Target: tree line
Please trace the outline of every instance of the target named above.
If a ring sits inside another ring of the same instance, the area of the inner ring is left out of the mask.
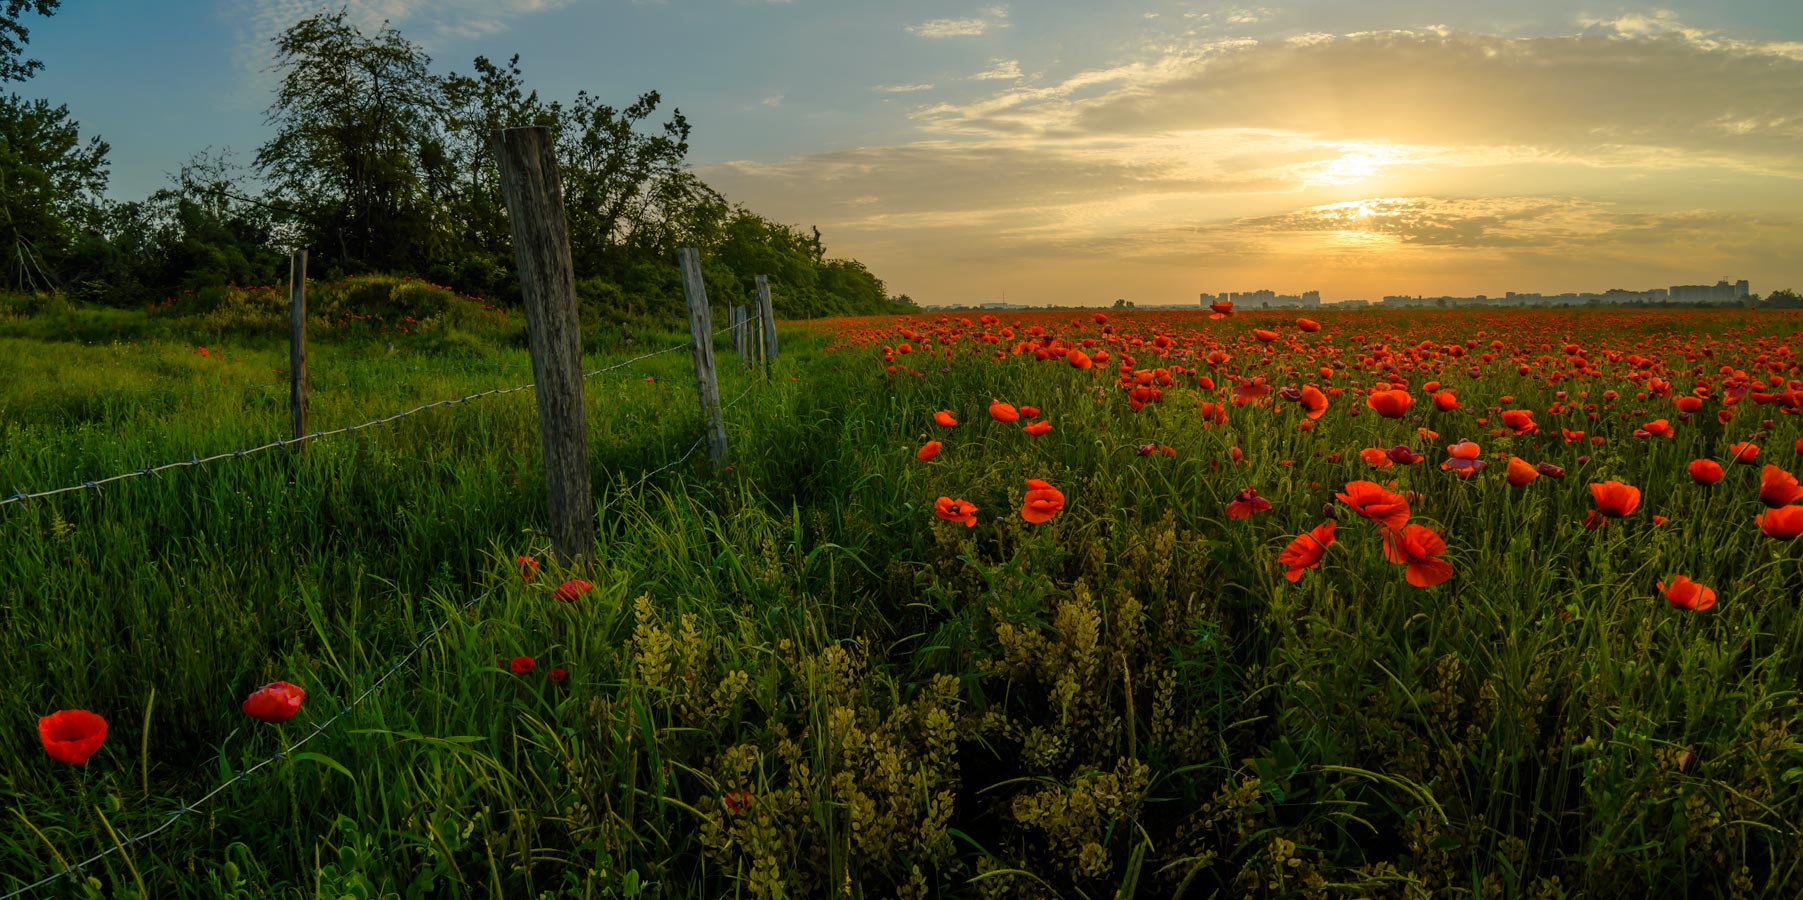
[[[467,73],[433,74],[425,51],[386,23],[367,34],[341,9],[298,21],[272,39],[279,84],[265,118],[274,132],[245,167],[225,153],[198,151],[163,188],[138,201],[105,199],[108,145],[96,136],[83,139],[67,107],[12,94],[0,100],[0,271],[6,287],[32,291],[61,290],[80,300],[124,307],[151,302],[178,290],[225,283],[268,284],[285,280],[287,250],[306,247],[312,271],[329,278],[375,272],[406,273],[501,302],[517,301],[519,288],[490,136],[496,128],[543,125],[554,132],[579,295],[586,307],[611,315],[641,318],[667,315],[683,304],[676,248],[701,247],[711,298],[727,303],[747,302],[757,273],[771,276],[779,314],[793,317],[891,312],[912,307],[907,297],[890,298],[882,281],[856,260],[828,258],[818,228],[804,232],[730,202],[691,172],[687,163],[691,125],[678,109],[661,115],[662,97],[654,90],[619,108],[584,90],[568,102],[546,101],[526,83],[518,54],[501,63],[478,55]],[[43,64],[23,58],[25,14],[52,15],[60,0],[6,0],[0,11],[0,83],[29,79]]]

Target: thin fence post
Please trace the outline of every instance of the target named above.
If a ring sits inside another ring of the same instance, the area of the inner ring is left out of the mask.
[[[767,276],[761,274],[754,277],[758,296],[758,303],[764,341],[764,354],[766,365],[774,362],[778,355],[778,346],[775,328],[771,296]]]
[[[307,365],[305,289],[306,279],[307,249],[297,249],[291,255],[290,289],[290,365],[291,373],[290,400],[293,443],[289,449],[295,453],[303,453],[307,445],[303,439],[308,432],[309,383]]]
[[[581,357],[581,340],[563,199],[550,129],[543,127],[494,129],[491,138],[510,224],[524,302],[550,511],[553,549],[560,566],[586,568],[595,546],[596,510],[592,491]]]
[[[717,470],[723,472],[728,464],[726,436],[717,381],[712,336],[712,313],[706,297],[698,251],[694,248],[680,248],[678,253],[690,325],[692,353],[695,365],[698,391],[705,422],[708,450]]]
[[[741,361],[741,369],[751,369],[753,364],[752,339],[754,335],[751,327],[752,323],[752,318],[750,314],[751,307],[745,303],[735,307],[735,316],[738,327],[738,336],[737,345]]]

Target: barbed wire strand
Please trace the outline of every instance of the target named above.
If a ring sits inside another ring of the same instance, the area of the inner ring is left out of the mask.
[[[224,459],[237,459],[277,448],[283,448],[307,441],[379,426],[437,407],[464,402],[488,396],[513,393],[533,388],[534,384],[530,383],[509,388],[499,388],[421,405],[387,417],[323,432],[316,431],[293,439],[275,441],[249,449],[224,452],[207,457],[149,467],[51,490],[29,493],[15,490],[13,495],[0,500],[0,507],[29,500],[89,489],[100,490],[106,484],[138,477],[157,475],[169,469],[200,466]],[[687,349],[688,345],[676,345],[668,348],[639,356],[610,366],[584,373],[585,379],[622,368],[667,353]]]

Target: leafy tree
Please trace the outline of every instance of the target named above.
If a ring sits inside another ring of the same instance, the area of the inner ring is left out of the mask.
[[[93,136],[84,143],[66,105],[51,106],[45,99],[27,100],[15,94],[0,99],[0,258],[0,276],[9,284],[32,290],[48,289],[62,282],[54,272],[78,235],[97,226],[100,195],[107,181],[107,143]]]
[[[60,4],[60,0],[6,0],[4,7],[0,9],[0,82],[27,80],[43,65],[39,60],[19,60],[20,55],[29,38],[29,30],[18,22],[22,14],[32,12],[47,17],[53,14]]]
[[[303,19],[273,38],[281,84],[266,119],[278,132],[258,150],[254,165],[271,183],[271,197],[302,214],[306,243],[320,256],[352,268],[423,269],[441,245],[434,231],[434,209],[423,173],[447,169],[446,151],[435,126],[443,104],[439,81],[428,73],[430,57],[385,23],[373,36],[347,22],[348,9]]]
[[[440,82],[445,165],[428,176],[434,196],[444,198],[444,213],[455,245],[465,261],[453,269],[453,277],[464,289],[494,290],[494,272],[511,262],[510,232],[499,184],[498,166],[489,143],[495,129],[530,126],[555,126],[556,110],[540,101],[537,92],[526,90],[517,53],[501,66],[480,55],[473,61],[474,76],[452,73]]]

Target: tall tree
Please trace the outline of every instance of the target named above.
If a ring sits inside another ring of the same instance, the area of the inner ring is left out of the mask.
[[[433,195],[444,199],[447,220],[462,251],[497,258],[510,258],[510,232],[499,187],[499,169],[490,146],[490,136],[495,129],[529,126],[554,126],[556,112],[540,101],[537,92],[526,90],[517,54],[500,66],[479,55],[473,62],[474,75],[449,74],[441,81],[445,166],[429,175]]]
[[[0,275],[7,284],[31,290],[46,290],[61,284],[55,268],[78,233],[96,228],[100,197],[107,180],[107,143],[94,136],[83,142],[67,107],[40,99],[26,100],[15,94],[0,99]]]
[[[281,84],[266,119],[278,132],[258,150],[254,164],[271,184],[270,192],[279,204],[302,212],[306,240],[324,259],[375,268],[421,270],[441,249],[423,174],[444,166],[444,146],[436,127],[443,103],[438,81],[428,73],[429,56],[386,24],[370,36],[348,21],[348,8],[303,19],[273,38]]]

